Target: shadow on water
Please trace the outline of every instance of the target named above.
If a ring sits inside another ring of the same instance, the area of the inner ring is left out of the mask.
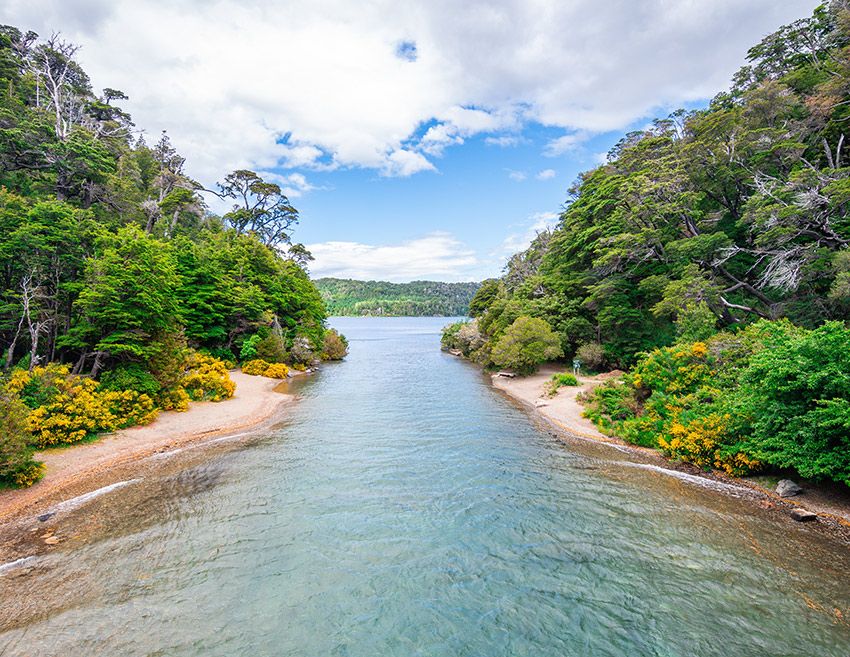
[[[38,558],[0,574],[0,655],[463,655],[758,656],[850,655],[850,557],[843,546],[735,497],[628,462],[622,454],[594,444],[564,444],[493,390],[477,370],[438,351],[439,328],[449,320],[364,318],[334,320],[352,342],[346,362],[327,366],[320,375],[283,384],[302,399],[284,423],[245,440],[187,452],[142,465],[127,477],[136,481],[38,525],[34,544],[52,530],[61,543]]]

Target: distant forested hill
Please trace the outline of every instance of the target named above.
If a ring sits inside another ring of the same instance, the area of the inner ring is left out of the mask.
[[[470,301],[479,287],[480,283],[450,283],[427,281],[416,281],[401,284],[377,281],[362,281],[347,279],[323,278],[315,281],[330,315],[345,316],[369,316],[373,315],[396,316],[462,316],[467,314]]]

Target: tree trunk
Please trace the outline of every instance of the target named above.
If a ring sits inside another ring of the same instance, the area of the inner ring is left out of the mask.
[[[24,321],[24,317],[22,316],[6,355],[5,367],[4,368],[7,373],[10,370],[14,360],[14,354],[16,346]]]
[[[29,370],[31,373],[38,361],[38,354],[37,356],[39,341],[39,330],[31,331],[31,338],[30,357]]]
[[[82,370],[89,354],[85,351],[83,351],[74,366],[72,370],[72,374],[78,375]]]
[[[168,237],[173,237],[176,228],[178,223],[179,215],[179,210],[175,210],[172,217],[169,233]]]
[[[102,358],[108,353],[103,351],[99,351],[95,353],[95,358],[90,374],[91,378],[96,378],[98,375],[102,367]]]
[[[7,351],[6,356],[4,367],[4,371],[7,372],[10,370],[14,360],[14,353],[16,345],[17,339],[17,335],[13,340]]]

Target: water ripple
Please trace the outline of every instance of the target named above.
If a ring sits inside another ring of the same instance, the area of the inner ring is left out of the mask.
[[[476,656],[770,656],[811,654],[825,657],[850,655],[849,556],[830,542],[765,516],[722,491],[697,487],[677,473],[663,472],[557,442],[497,393],[475,369],[437,351],[439,320],[340,320],[353,345],[350,359],[296,385],[302,398],[287,424],[257,441],[181,471],[145,475],[144,480],[93,503],[88,522],[103,525],[96,538],[5,572],[0,597],[0,655],[201,655]],[[161,460],[163,466],[187,455]]]

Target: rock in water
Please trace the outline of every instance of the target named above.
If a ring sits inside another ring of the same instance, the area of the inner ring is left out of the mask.
[[[813,521],[817,519],[817,514],[802,508],[796,508],[791,511],[791,518],[799,522]]]
[[[802,493],[803,489],[793,481],[786,479],[778,481],[775,491],[779,496],[784,498],[796,496]]]

